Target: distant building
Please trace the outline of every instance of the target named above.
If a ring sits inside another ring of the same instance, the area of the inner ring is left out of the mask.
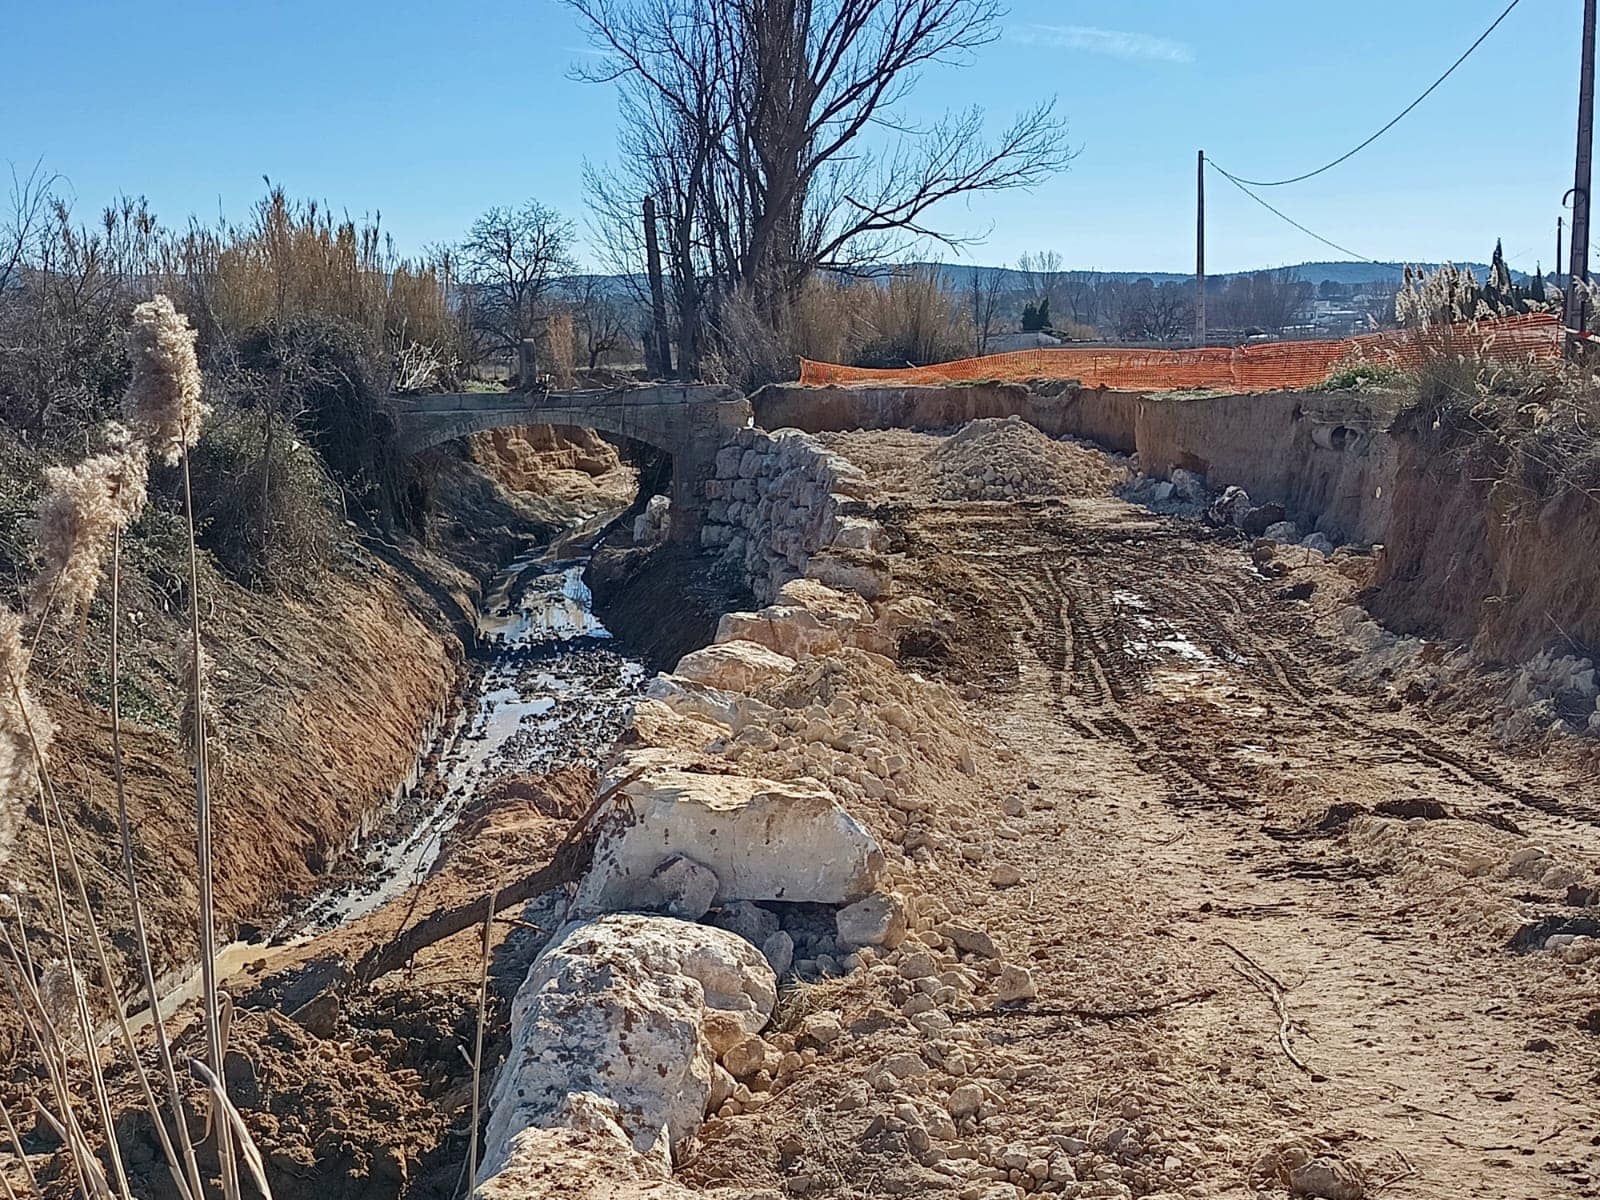
[[[1310,323],[1318,336],[1345,336],[1366,330],[1368,308],[1349,299],[1320,299],[1313,301]]]

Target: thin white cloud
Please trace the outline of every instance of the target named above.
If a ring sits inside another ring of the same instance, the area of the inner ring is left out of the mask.
[[[1194,62],[1195,55],[1192,46],[1172,39],[1141,33],[1078,25],[1064,25],[1027,24],[1007,30],[1009,39],[1021,43],[1103,55],[1130,60],[1178,63]]]

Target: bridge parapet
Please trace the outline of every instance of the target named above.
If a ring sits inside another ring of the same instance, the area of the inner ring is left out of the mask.
[[[704,482],[712,476],[716,450],[751,418],[751,405],[737,390],[728,387],[684,384],[663,384],[612,389],[560,392],[449,393],[391,398],[402,452],[416,453],[471,434],[502,428],[546,424],[590,429],[639,441],[673,455],[672,515],[671,534],[676,539],[695,539],[705,512]]]

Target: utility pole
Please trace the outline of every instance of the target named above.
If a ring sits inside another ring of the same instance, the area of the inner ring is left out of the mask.
[[[1205,346],[1207,334],[1206,310],[1205,239],[1205,154],[1201,149],[1197,155],[1197,218],[1196,241],[1196,286],[1194,346],[1198,348]],[[1595,0],[1589,0],[1591,6]]]
[[[1567,330],[1566,349],[1569,358],[1577,358],[1580,340],[1577,335],[1584,330],[1586,323],[1585,302],[1578,286],[1579,281],[1588,281],[1590,218],[1590,196],[1592,169],[1596,19],[1597,0],[1585,0],[1584,5],[1577,141],[1569,271],[1564,323]]]
[[[1564,257],[1563,246],[1564,218],[1558,215],[1557,224],[1557,237],[1556,252],[1553,269],[1559,281]]]
[[[652,332],[656,343],[655,350],[658,368],[662,377],[667,378],[672,375],[671,343],[667,328],[665,300],[658,236],[656,207],[653,197],[647,196],[643,202],[643,216],[646,242],[648,278],[652,305]]]

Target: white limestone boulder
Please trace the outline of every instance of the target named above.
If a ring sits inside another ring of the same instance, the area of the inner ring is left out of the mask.
[[[779,589],[775,602],[756,612],[726,613],[720,620],[716,636],[718,644],[738,640],[754,642],[796,660],[833,653],[846,646],[883,654],[893,649],[893,642],[884,635],[871,609],[858,593],[837,591],[814,579],[792,579]]]
[[[825,623],[837,628],[867,623],[872,620],[871,610],[858,594],[834,589],[817,580],[808,578],[791,580],[779,588],[777,603],[804,608]]]
[[[695,683],[725,691],[752,693],[768,682],[788,675],[797,666],[794,660],[754,641],[734,640],[711,645],[683,656],[676,666],[674,674]]]
[[[829,626],[805,608],[787,605],[770,605],[757,612],[733,612],[724,614],[720,619],[715,639],[718,644],[737,640],[754,642],[792,659],[798,660],[832,652],[842,645],[841,632]]]
[[[651,900],[650,878],[659,866],[673,855],[685,855],[712,871],[720,882],[714,900],[719,906],[741,900],[849,904],[871,893],[884,872],[884,856],[871,834],[842,808],[830,792],[810,780],[784,781],[666,769],[648,772],[620,787],[597,818],[597,841],[591,866],[578,888],[574,912],[590,914],[637,908]]]
[[[857,551],[840,549],[827,551],[810,558],[806,565],[805,576],[837,590],[854,592],[868,600],[875,600],[887,596],[893,583],[888,563],[878,555]]]
[[[864,551],[879,554],[886,552],[888,545],[887,535],[881,525],[867,518],[846,516],[835,518],[833,533],[829,541],[832,546],[843,549]]]
[[[723,930],[664,917],[626,913],[565,924],[533,964],[512,1005],[510,1053],[491,1094],[481,1183],[509,1170],[524,1174],[539,1167],[536,1155],[556,1149],[577,1161],[597,1147],[604,1153],[628,1149],[647,1160],[642,1169],[661,1172],[702,1123],[713,1089],[715,1054],[704,1033],[710,1018],[753,1035],[767,1023],[776,1000],[776,980],[761,953],[741,937]],[[525,1131],[575,1130],[589,1135],[577,1140]],[[501,1190],[481,1192],[484,1196],[542,1195]]]
[[[648,500],[644,510],[635,519],[633,529],[633,537],[635,544],[641,546],[654,544],[664,539],[668,530],[670,518],[670,501],[666,495],[654,495]]]
[[[659,674],[650,680],[645,689],[645,698],[663,705],[676,715],[724,730],[731,730],[738,718],[738,703],[740,698],[718,688],[711,687],[675,674]]]
[[[512,1134],[493,1174],[484,1179],[474,1191],[474,1200],[619,1200],[624,1197],[657,1200],[688,1200],[700,1194],[671,1181],[671,1162],[664,1152],[639,1154],[621,1127],[622,1113],[617,1103],[584,1091],[569,1096],[559,1110],[556,1127],[530,1126]]]

